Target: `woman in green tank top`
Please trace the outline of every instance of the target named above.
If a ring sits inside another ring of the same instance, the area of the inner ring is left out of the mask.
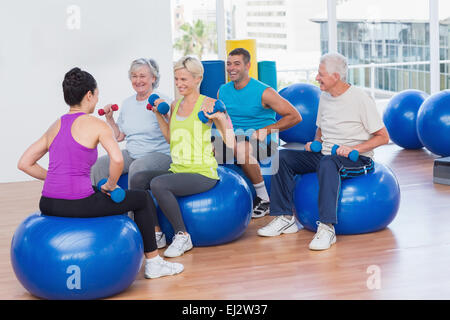
[[[211,140],[211,129],[213,122],[229,148],[234,148],[235,138],[231,123],[225,113],[219,112],[209,115],[208,113],[213,111],[216,100],[202,95],[199,90],[203,75],[203,67],[200,61],[194,57],[187,56],[182,58],[174,66],[175,84],[182,98],[172,103],[170,116],[166,117],[158,113],[157,106],[164,100],[160,99],[155,101],[154,111],[157,117],[160,128],[165,138],[170,145],[172,163],[168,172],[151,172],[145,179],[164,214],[172,225],[175,233],[172,243],[164,252],[165,257],[174,257],[182,255],[186,251],[192,249],[192,242],[186,230],[176,196],[184,196],[204,192],[214,187],[219,178],[217,172],[217,162],[214,156]],[[198,115],[201,110],[209,120],[206,124],[201,122]]]

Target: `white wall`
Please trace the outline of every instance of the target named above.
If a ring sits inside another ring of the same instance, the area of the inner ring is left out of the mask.
[[[69,109],[64,103],[61,84],[65,73],[75,65],[88,71],[96,78],[100,92],[99,107],[109,103],[120,103],[127,97],[134,93],[127,76],[127,71],[132,60],[141,57],[153,57],[159,62],[162,76],[159,90],[173,97],[172,41],[170,1],[152,0],[135,0],[119,1],[97,0],[92,1],[84,0],[0,1],[0,151],[0,182],[24,181],[31,179],[16,168],[17,161],[26,148],[41,136],[51,123]],[[49,158],[45,157],[40,164],[47,168]],[[69,10],[72,5],[76,6],[74,11]]]

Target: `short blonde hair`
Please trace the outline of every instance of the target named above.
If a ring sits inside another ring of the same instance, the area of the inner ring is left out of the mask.
[[[193,56],[184,56],[177,61],[174,66],[174,71],[185,68],[186,70],[192,74],[194,78],[203,78],[204,70],[203,66],[201,62],[197,57]]]

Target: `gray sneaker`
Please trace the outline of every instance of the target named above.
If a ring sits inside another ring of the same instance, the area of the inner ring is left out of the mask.
[[[193,246],[190,235],[189,234],[185,234],[182,232],[178,232],[173,238],[173,240],[169,247],[165,250],[164,255],[166,257],[177,257],[182,255],[187,251],[192,250]]]
[[[268,201],[264,200],[257,196],[254,202],[254,205],[252,214],[252,218],[260,218],[270,213],[270,201]]]
[[[162,232],[155,232],[155,234],[157,246],[158,249],[164,248],[166,245],[166,238],[164,233]]]

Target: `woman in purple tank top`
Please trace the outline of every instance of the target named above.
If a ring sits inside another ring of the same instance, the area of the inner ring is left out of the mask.
[[[117,182],[122,172],[123,166],[123,156],[110,126],[101,120],[90,115],[94,110],[98,100],[98,90],[96,81],[89,73],[78,68],[74,68],[66,74],[62,85],[66,103],[70,106],[69,112],[53,123],[43,136],[30,146],[21,157],[18,164],[18,168],[33,177],[45,181],[39,206],[42,214],[47,215],[65,217],[97,217],[122,214],[133,210],[136,223],[142,235],[146,260],[145,273],[145,278],[153,278],[180,273],[185,268],[181,264],[167,262],[159,256],[155,239],[156,210],[155,205],[148,192],[137,190],[127,190],[125,198],[120,204],[111,200],[110,193],[117,187]],[[97,159],[97,146],[100,142],[110,157],[109,178],[100,190],[91,185],[90,174],[91,168]],[[36,163],[49,151],[49,166],[47,170]]]

